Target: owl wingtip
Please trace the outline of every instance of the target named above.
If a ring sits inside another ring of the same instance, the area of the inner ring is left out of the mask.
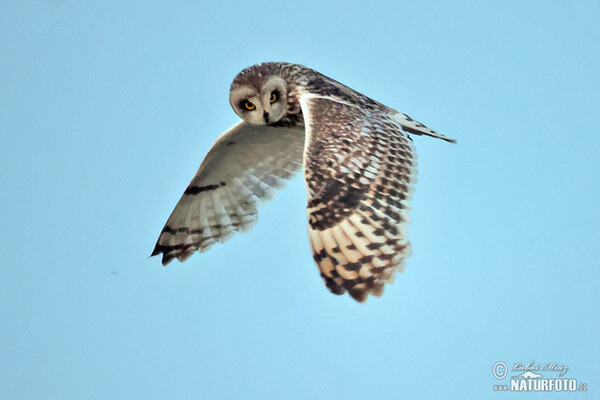
[[[376,298],[380,298],[383,294],[384,290],[384,283],[377,283],[372,286],[365,289],[351,290],[349,292],[350,296],[356,301],[361,304],[365,304],[371,295]]]
[[[163,254],[161,262],[162,266],[167,266],[174,258],[173,256],[169,256],[165,253],[163,249],[162,250],[158,244],[156,246],[148,258],[150,258],[158,255]]]
[[[368,298],[369,292],[368,290],[350,290],[349,293],[352,298],[356,301],[361,304],[365,304]]]

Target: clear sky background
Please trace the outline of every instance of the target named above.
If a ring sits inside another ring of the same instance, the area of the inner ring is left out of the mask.
[[[599,398],[600,184],[600,3],[596,1],[433,2],[265,1],[226,2],[210,1],[5,1],[0,6],[0,253],[0,399],[271,399],[530,398],[538,395],[493,392],[493,385],[505,383],[491,375],[495,361],[568,365],[568,376],[588,385],[588,393],[553,396]],[[416,136],[419,164],[410,235],[415,254],[382,298],[362,304],[329,293],[320,280],[307,241],[304,183],[299,177],[262,209],[256,228],[189,260],[163,268],[158,258],[149,257],[161,228],[216,137],[239,120],[228,104],[229,84],[239,70],[261,61],[291,61],[312,67],[458,140],[458,145]]]

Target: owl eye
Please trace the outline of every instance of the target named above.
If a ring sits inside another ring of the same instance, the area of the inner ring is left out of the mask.
[[[271,94],[270,98],[270,102],[271,104],[277,101],[279,97],[279,92],[277,91],[273,91]]]
[[[251,111],[255,109],[257,107],[254,104],[247,100],[243,100],[245,101],[242,101],[242,107],[246,109],[247,110]]]

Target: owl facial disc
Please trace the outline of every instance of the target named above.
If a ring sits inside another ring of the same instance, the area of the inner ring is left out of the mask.
[[[277,123],[286,114],[287,106],[287,91],[285,82],[282,78],[274,76],[269,77],[265,80],[257,75],[256,82],[233,88],[230,93],[230,103],[236,114],[249,123],[256,125],[265,125]]]

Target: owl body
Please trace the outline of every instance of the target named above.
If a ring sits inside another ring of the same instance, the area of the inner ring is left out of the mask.
[[[416,176],[416,154],[409,134],[426,135],[454,142],[418,122],[314,70],[297,64],[270,62],[246,68],[235,77],[230,90],[230,103],[235,112],[244,120],[222,135],[212,147],[164,227],[152,255],[163,253],[164,266],[174,258],[184,261],[196,251],[205,251],[217,242],[224,242],[236,231],[248,231],[256,221],[259,206],[268,199],[303,167],[308,197],[307,207],[309,239],[315,261],[325,284],[332,293],[341,294],[348,292],[356,301],[364,302],[369,294],[380,296],[386,283],[392,283],[396,271],[402,271],[406,260],[411,254],[408,240],[409,202]]]

